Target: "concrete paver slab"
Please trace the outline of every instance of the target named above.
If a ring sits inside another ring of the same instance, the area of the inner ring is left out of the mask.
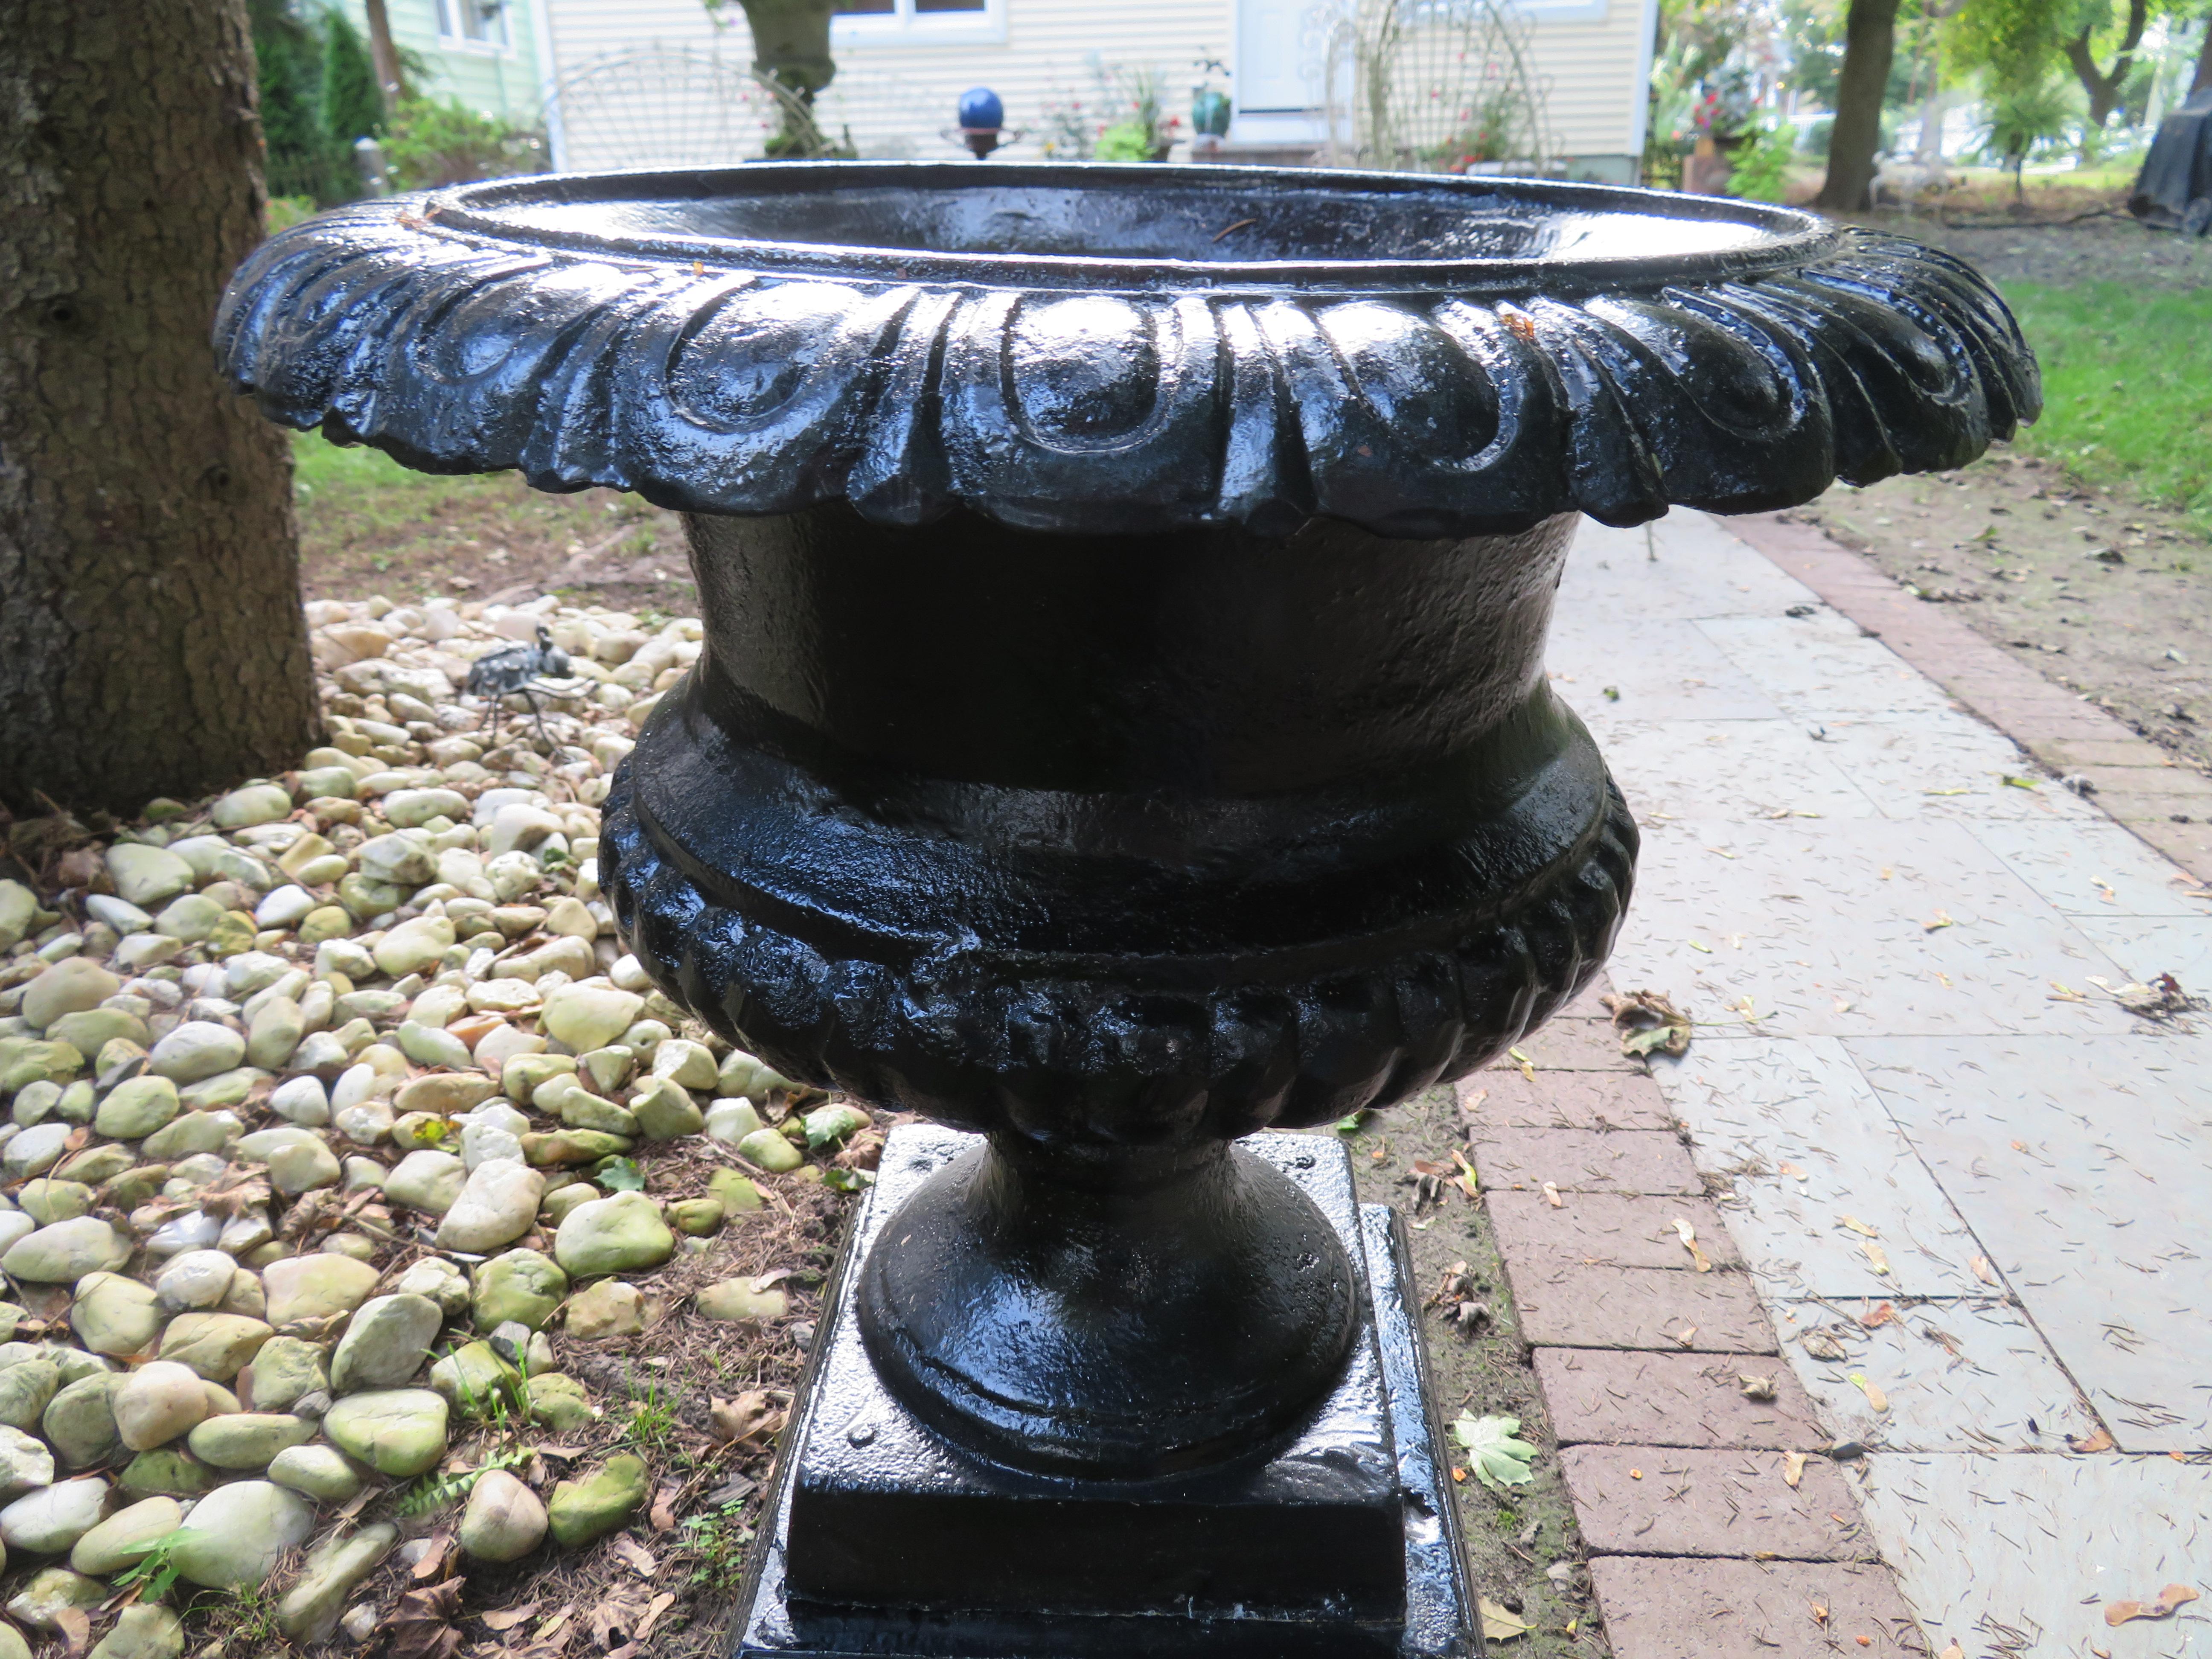
[[[1709,1273],[1509,1262],[1508,1271],[1523,1340],[1534,1346],[1655,1349],[1682,1352],[1775,1353],[1776,1336],[1769,1316],[1742,1273]]]
[[[1697,1198],[1563,1192],[1556,1207],[1540,1192],[1496,1191],[1486,1194],[1486,1206],[1500,1248],[1510,1263],[1629,1267],[1654,1269],[1694,1268],[1694,1261],[1674,1223],[1688,1222],[1698,1246],[1715,1268],[1741,1267],[1743,1260],[1718,1211],[1709,1201]]]
[[[2148,983],[2162,974],[2172,974],[2185,988],[2199,992],[2212,988],[2212,917],[2181,918],[2089,914],[2075,918],[2075,926],[2122,969],[2127,981]]]
[[[1636,1130],[1523,1129],[1476,1123],[1470,1131],[1471,1153],[1483,1187],[1537,1188],[1548,1182],[1562,1191],[1697,1194],[1704,1190],[1686,1150],[1673,1133]]]
[[[1865,1460],[1861,1488],[1866,1521],[1936,1645],[1956,1639],[1970,1656],[2109,1656],[2109,1659],[2203,1659],[2212,1641],[2212,1468],[2154,1457],[1883,1454]],[[2186,1583],[2207,1595],[2169,1620],[2108,1626],[2102,1611],[2110,1601],[2150,1599],[2169,1583]]]
[[[1769,1034],[1849,1036],[1905,1032],[2121,1032],[2131,1019],[2112,1006],[2052,1000],[2052,981],[2079,987],[2087,976],[2122,971],[2066,919],[2051,911],[1963,825],[1950,822],[1753,823],[1688,820],[1648,828],[1637,899],[1613,954],[1613,978],[1622,986],[1669,988],[1705,1020],[1723,1019],[1747,998]]]
[[[1782,708],[1735,665],[1698,623],[1683,620],[1578,618],[1576,627],[1553,635],[1546,656],[1554,691],[1595,727],[1600,720],[1755,720],[1782,718]]]
[[[1835,1437],[1899,1450],[2063,1450],[2069,1435],[2088,1438],[2100,1425],[2042,1338],[2021,1311],[2000,1300],[1961,1298],[1895,1306],[1890,1320],[1869,1330],[1857,1316],[1865,1306],[1802,1302],[1783,1306],[1784,1353]],[[1875,1411],[1853,1376],[1863,1377],[1883,1393],[1884,1410]],[[1824,1358],[1841,1347],[1844,1358]]]
[[[2205,1218],[2212,1214],[2212,1035],[2136,1034],[2124,1042],[2019,1037],[1998,1043],[1927,1038],[1861,1039],[1847,1046],[2005,1276],[2013,1291],[2125,1449],[2190,1451],[2212,1445],[2212,1373],[2202,1334],[2212,1320],[2212,1254]]]
[[[1641,619],[1694,619],[1721,616],[1781,616],[1793,605],[1820,602],[1810,589],[1759,556],[1745,559],[1743,544],[1705,515],[1677,511],[1650,525],[1620,531],[1584,520],[1559,592],[1559,605],[1576,617],[1628,615]]]
[[[2212,931],[2212,902],[2185,896],[2196,885],[2143,844],[2133,833],[2108,819],[2086,821],[1979,823],[1972,832],[2049,905],[2069,915],[2094,918],[2109,915],[2168,917],[2194,921]]]
[[[1802,1563],[1613,1556],[1593,1560],[1590,1571],[1614,1659],[1902,1659],[1929,1653],[1887,1566],[1839,1563]]]
[[[1699,1042],[1667,1079],[1677,1112],[1692,1134],[1698,1169],[1729,1179],[1734,1194],[1726,1213],[1755,1277],[1769,1296],[1888,1297],[1974,1294],[1988,1288],[1971,1269],[1981,1249],[1838,1039],[1732,1037]]]
[[[1713,617],[1696,625],[1753,684],[1773,699],[1784,713],[1803,721],[1906,712],[1942,716],[1952,713],[1949,696],[1847,619],[1825,608],[1805,618],[1765,617]]]
[[[1794,1488],[1785,1480],[1785,1453],[1771,1451],[1584,1445],[1564,1449],[1560,1467],[1580,1518],[1584,1543],[1593,1554],[1757,1557],[1791,1560],[1857,1560],[1872,1559],[1874,1550],[1857,1517],[1856,1505],[1836,1465],[1820,1457],[1805,1460]]]
[[[1717,805],[1735,805],[1747,818],[1807,813],[1827,819],[1878,817],[1878,808],[1847,771],[1841,746],[1822,742],[1800,722],[1762,720],[1607,720],[1600,737],[1607,757],[1639,820],[1658,812],[1675,817],[1711,815]]]
[[[1555,1433],[1562,1444],[1589,1443],[1802,1451],[1829,1443],[1812,1403],[1790,1370],[1765,1358],[1540,1347],[1533,1358]],[[1772,1382],[1775,1396],[1770,1401],[1752,1400],[1743,1392],[1746,1376]]]

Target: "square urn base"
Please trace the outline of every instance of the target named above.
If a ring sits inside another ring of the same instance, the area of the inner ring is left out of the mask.
[[[1427,1377],[1401,1224],[1388,1207],[1356,1203],[1348,1152],[1332,1138],[1263,1133],[1238,1143],[1294,1180],[1328,1218],[1365,1280],[1361,1331],[1340,1383],[1297,1432],[1226,1467],[1148,1481],[1088,1480],[1017,1472],[965,1451],[915,1418],[881,1384],[855,1324],[856,1268],[902,1203],[928,1176],[977,1144],[978,1138],[926,1125],[894,1132],[836,1272],[737,1614],[735,1655],[797,1659],[1124,1659],[1137,1654],[1212,1659],[1445,1659],[1479,1652],[1440,1430]]]

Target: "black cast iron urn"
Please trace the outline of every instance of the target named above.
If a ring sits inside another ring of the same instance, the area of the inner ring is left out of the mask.
[[[696,670],[658,709],[606,803],[601,877],[629,945],[671,995],[788,1073],[944,1124],[895,1134],[833,1290],[735,1638],[744,1653],[966,1656],[1457,1654],[1474,1643],[1398,1240],[1386,1212],[1355,1204],[1343,1152],[1304,1130],[1470,1071],[1547,1018],[1602,961],[1630,891],[1637,832],[1585,729],[1546,683],[1544,635],[1577,513],[1628,526],[1681,504],[1730,513],[1800,503],[1832,483],[1962,465],[2037,410],[2035,368],[2004,307],[1967,267],[1921,246],[1751,204],[1563,185],[1270,169],[813,165],[497,182],[342,209],[273,238],[239,274],[217,329],[227,369],[271,416],[443,472],[517,467],[539,488],[623,487],[686,514],[707,640]]]

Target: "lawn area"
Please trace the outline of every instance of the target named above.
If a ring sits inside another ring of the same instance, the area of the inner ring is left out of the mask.
[[[2199,526],[2212,532],[2212,289],[2163,290],[2102,281],[2069,288],[2023,283],[2005,284],[2004,291],[2042,365],[2046,404],[2041,421],[2021,434],[2017,447],[2054,461],[2095,485],[2128,484],[2148,501],[2187,511]]]

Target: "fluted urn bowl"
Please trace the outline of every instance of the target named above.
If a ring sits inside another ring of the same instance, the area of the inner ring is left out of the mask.
[[[1636,830],[1585,729],[1546,683],[1544,635],[1577,513],[1628,526],[1683,504],[1726,513],[1786,507],[1846,480],[1961,465],[2036,410],[2035,371],[2009,316],[1973,272],[1921,246],[1747,203],[1551,183],[1236,168],[790,165],[490,183],[343,210],[276,237],[240,275],[218,327],[228,370],[273,416],[438,471],[518,468],[539,488],[623,487],[686,514],[706,632],[698,667],[655,711],[606,804],[601,876],[629,945],[667,992],[790,1074],[988,1136],[910,1200],[863,1267],[859,1314],[876,1367],[912,1410],[967,1448],[1025,1468],[1137,1477],[1207,1466],[1290,1430],[1338,1376],[1359,1317],[1359,1279],[1314,1204],[1236,1139],[1384,1106],[1483,1063],[1571,996],[1603,959],[1631,889]]]

